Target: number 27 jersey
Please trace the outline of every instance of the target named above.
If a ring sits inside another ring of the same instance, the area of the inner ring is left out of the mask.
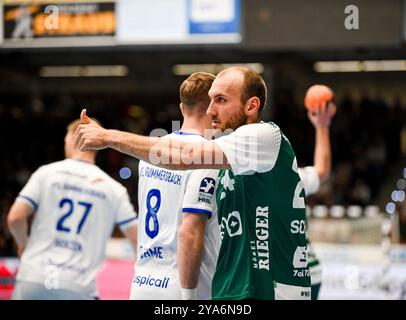
[[[136,214],[131,204],[127,190],[120,184],[95,165],[87,162],[71,159],[61,161],[42,166],[33,175],[19,194],[18,201],[23,201],[34,208],[34,216],[29,241],[21,260],[17,280],[44,284],[54,288],[83,292],[91,296],[97,296],[96,283],[96,276],[104,260],[106,244],[116,223],[123,229],[129,228],[136,223]]]

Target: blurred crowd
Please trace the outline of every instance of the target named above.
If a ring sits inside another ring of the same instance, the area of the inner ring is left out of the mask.
[[[0,256],[10,256],[15,255],[14,245],[6,225],[6,215],[11,204],[33,171],[41,165],[64,159],[63,139],[67,124],[78,117],[83,106],[87,107],[89,115],[98,118],[104,126],[147,135],[155,128],[162,128],[169,132],[173,129],[172,121],[181,119],[176,95],[170,97],[151,99],[142,102],[136,97],[120,97],[107,95],[101,96],[85,95],[72,97],[67,95],[59,95],[43,97],[2,97],[0,104],[0,178]],[[308,198],[308,205],[323,204],[329,206],[336,204],[358,204],[364,206],[373,202],[379,194],[381,186],[390,165],[399,158],[400,150],[400,133],[405,124],[406,107],[397,102],[389,104],[380,99],[372,99],[365,97],[360,101],[346,97],[337,103],[338,111],[332,123],[331,132],[333,159],[333,173],[328,182],[323,185],[319,194]],[[275,94],[272,107],[273,113],[272,118],[282,129],[293,145],[300,166],[311,165],[313,161],[314,139],[314,130],[307,118],[305,109],[302,104],[294,100],[292,93],[280,91]],[[128,188],[133,205],[137,209],[138,160],[108,149],[98,153],[97,164],[104,170]],[[132,175],[123,179],[119,173],[122,166],[131,169]]]
[[[318,194],[307,198],[307,205],[323,204],[330,206],[334,204],[347,205],[359,205],[364,207],[369,204],[376,204],[383,183],[391,164],[398,160],[401,152],[401,137],[402,129],[406,127],[406,106],[402,106],[400,100],[396,99],[394,103],[389,104],[382,99],[365,96],[358,100],[346,95],[341,101],[336,101],[338,111],[332,122],[330,134],[332,147],[333,164],[332,173],[327,183],[323,184]],[[275,98],[275,111],[274,118],[289,138],[297,155],[299,166],[309,165],[313,164],[314,136],[314,130],[306,116],[306,111],[302,104],[294,102],[293,95],[288,92],[282,92]]]

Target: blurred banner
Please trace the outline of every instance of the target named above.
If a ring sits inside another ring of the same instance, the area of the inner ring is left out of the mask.
[[[4,43],[8,42],[25,46],[30,46],[36,42],[45,46],[59,43],[54,41],[59,38],[59,42],[65,43],[68,45],[80,37],[103,37],[108,36],[113,38],[116,32],[115,1],[97,1],[68,1],[64,0],[54,1],[35,1],[9,0],[3,2],[3,27]],[[40,40],[47,40],[44,42]]]
[[[223,43],[238,42],[241,40],[240,29],[240,0],[151,0],[147,1],[143,0],[117,0],[117,40],[119,43],[140,44],[173,44],[196,43]]]
[[[122,0],[76,1],[72,0],[42,1],[6,0],[2,2],[3,17],[2,32],[5,47],[21,47],[98,46],[128,44],[176,44],[199,43],[227,43],[240,42],[240,0]]]

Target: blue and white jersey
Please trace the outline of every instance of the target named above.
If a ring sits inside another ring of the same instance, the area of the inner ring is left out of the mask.
[[[199,299],[211,299],[211,284],[216,265],[220,241],[219,229],[216,216],[215,191],[217,186],[218,170],[191,170],[187,171],[169,170],[157,167],[141,161],[139,167],[139,189],[138,193],[139,205],[137,261],[135,265],[135,272],[131,292],[131,299],[147,299],[151,300],[162,299],[181,299],[181,290],[177,260],[177,245],[179,228],[182,220],[182,216],[185,212],[205,215],[208,219],[205,232],[205,245],[197,290]],[[193,142],[204,140],[202,136],[180,132],[165,136],[174,139]]]
[[[68,159],[40,167],[31,177],[18,196],[17,201],[23,201],[32,206],[35,211],[27,246],[22,256],[16,280],[43,284],[48,288],[62,289],[85,293],[92,297],[97,296],[96,281],[96,276],[105,258],[106,241],[110,238],[114,226],[117,222],[123,230],[137,223],[136,214],[131,204],[126,188],[113,179],[95,165],[87,162],[72,159]]]

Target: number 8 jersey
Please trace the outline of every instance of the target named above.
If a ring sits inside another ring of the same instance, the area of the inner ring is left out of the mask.
[[[97,296],[96,281],[96,276],[105,257],[106,243],[112,232],[114,225],[118,224],[122,230],[136,224],[136,214],[130,202],[126,188],[109,176],[94,164],[74,159],[68,159],[42,166],[33,174],[18,196],[17,200],[25,202],[32,206],[35,211],[27,246],[22,256],[16,280],[41,284],[48,289],[63,289],[87,294],[89,298]]]
[[[217,259],[220,239],[215,206],[215,190],[217,186],[218,170],[191,170],[187,171],[169,170],[157,167],[141,161],[139,167],[139,189],[138,193],[139,207],[137,253],[137,259],[131,293],[131,299],[146,299],[150,300],[167,299],[181,299],[179,273],[177,263],[177,249],[178,233],[183,214],[188,213],[207,215],[208,220],[205,231],[205,244],[197,291],[198,299],[211,299],[211,284]],[[183,132],[176,132],[166,136],[174,139],[193,142],[204,140],[202,136]]]

